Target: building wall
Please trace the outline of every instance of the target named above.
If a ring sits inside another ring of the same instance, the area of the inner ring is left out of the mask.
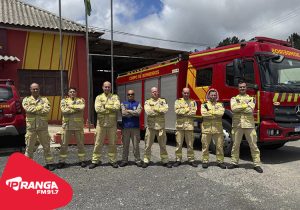
[[[24,86],[26,82],[25,80],[19,77],[19,70],[36,71],[40,72],[43,71],[55,71],[59,72],[60,66],[59,59],[60,61],[60,41],[58,33],[48,33],[29,31],[13,30],[10,29],[6,30],[7,36],[7,47],[6,54],[16,56],[20,59],[20,62],[0,62],[1,67],[0,78],[9,78],[14,80],[17,87],[21,93],[27,88],[29,89],[28,85]],[[83,97],[87,102],[87,82],[86,59],[85,36],[76,36],[67,34],[69,35],[63,35],[63,45],[62,49],[63,55],[63,64],[64,68],[67,72],[68,82],[67,86],[77,87],[79,96]],[[46,95],[51,103],[51,111],[48,116],[49,121],[53,123],[59,123],[61,120],[60,104],[61,96],[57,93]],[[87,116],[87,110],[85,110],[85,119]],[[44,84],[48,84],[46,80]]]

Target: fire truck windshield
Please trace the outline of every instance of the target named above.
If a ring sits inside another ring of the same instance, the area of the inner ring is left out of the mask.
[[[287,58],[286,58],[281,62],[280,63],[272,61],[272,59],[261,59],[264,61],[260,62],[261,75],[262,85],[263,89],[270,89],[276,91],[281,91],[279,90],[292,92],[299,91],[300,87],[300,61]]]

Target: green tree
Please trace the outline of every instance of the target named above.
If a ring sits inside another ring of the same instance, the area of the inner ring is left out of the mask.
[[[290,42],[293,47],[300,50],[300,35],[297,34],[297,33],[293,33],[288,37],[287,41]]]
[[[234,37],[228,37],[223,40],[224,41],[219,42],[218,46],[217,47],[227,46],[228,45],[235,44],[246,41],[244,39],[240,40],[239,39],[237,36],[232,36]]]

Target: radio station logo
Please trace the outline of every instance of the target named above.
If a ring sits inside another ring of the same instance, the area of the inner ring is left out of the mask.
[[[18,176],[20,177],[17,177],[6,180],[6,185],[16,191],[23,190],[32,190],[36,191],[36,194],[41,195],[54,195],[58,194],[59,190],[59,189],[56,182],[54,181],[23,181],[22,177]]]

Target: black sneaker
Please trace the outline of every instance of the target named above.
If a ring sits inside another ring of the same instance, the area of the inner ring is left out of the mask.
[[[172,168],[172,164],[168,162],[167,163],[163,163],[163,166],[168,168]]]
[[[137,167],[142,167],[143,165],[142,161],[137,161],[136,163]]]
[[[226,168],[231,169],[238,168],[240,167],[236,164],[231,164]]]
[[[81,161],[80,164],[81,167],[84,168],[88,165],[87,164],[85,161]]]
[[[223,163],[219,163],[216,165],[222,169],[226,169],[226,165]]]
[[[49,170],[50,171],[54,171],[56,167],[55,166],[54,164],[47,164],[43,167]]]
[[[179,167],[177,166],[181,165],[181,161],[176,161],[173,165],[173,167]]]
[[[64,162],[60,162],[57,164],[57,168],[60,169],[64,168],[66,165],[66,163]]]
[[[198,163],[197,165],[194,161],[190,161],[192,162],[189,162],[189,166],[190,165],[193,167],[198,167]]]
[[[118,164],[116,162],[113,162],[109,164],[114,168],[118,168]]]
[[[120,161],[122,162],[118,165],[121,167],[124,167],[128,165],[128,162],[124,161]]]
[[[259,173],[263,173],[263,169],[259,166],[255,166],[254,169],[256,171]]]
[[[208,166],[208,163],[202,163],[202,168],[206,168],[204,169],[208,168],[209,164]]]
[[[89,169],[93,169],[99,165],[100,164],[94,163],[93,163],[89,165]]]
[[[145,163],[145,161],[142,165],[142,168],[147,168],[149,165],[149,163]]]

